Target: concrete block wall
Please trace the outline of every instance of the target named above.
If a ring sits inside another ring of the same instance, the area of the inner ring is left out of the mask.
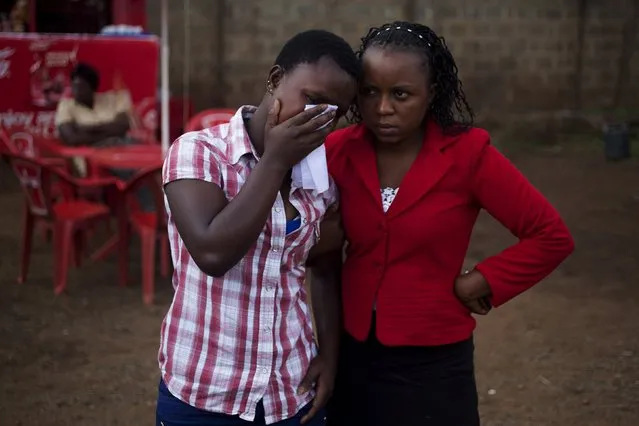
[[[580,108],[597,110],[610,107],[618,92],[620,107],[639,108],[639,54],[635,48],[639,43],[624,45],[624,31],[637,35],[635,3],[631,0],[586,0],[583,14],[580,0],[407,0],[400,1],[380,0],[203,0],[171,1],[171,89],[177,96],[184,91],[184,72],[188,73],[189,93],[198,109],[213,106],[236,106],[246,103],[258,103],[263,93],[267,73],[282,45],[291,36],[304,29],[323,28],[339,33],[355,47],[370,26],[397,19],[414,20],[430,26],[446,40],[457,61],[466,90],[474,109],[485,111],[532,112],[566,110]],[[150,30],[159,34],[159,0],[148,0]],[[185,42],[185,24],[190,28],[190,41]],[[191,8],[186,16],[185,7],[188,3]],[[580,27],[584,33],[580,41]]]

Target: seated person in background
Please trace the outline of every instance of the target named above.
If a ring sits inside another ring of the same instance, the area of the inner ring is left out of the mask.
[[[121,144],[113,139],[125,139],[130,127],[130,120],[129,116],[132,106],[130,98],[127,91],[114,91],[103,93],[96,93],[99,83],[99,74],[94,68],[86,64],[80,63],[74,69],[71,74],[71,83],[73,98],[63,99],[58,105],[56,113],[56,124],[61,138],[65,144],[76,146],[81,145],[98,146]]]
[[[99,83],[99,74],[97,70],[88,64],[80,63],[72,70],[71,77],[72,98],[61,100],[57,108],[55,121],[60,137],[64,144],[72,146],[82,146],[105,147],[134,144],[135,140],[126,135],[130,129],[130,114],[132,110],[132,104],[129,93],[125,90],[96,93]],[[87,166],[84,158],[73,158],[74,172],[83,178],[87,175]],[[140,200],[143,210],[153,210],[153,200],[145,191],[140,191]],[[133,177],[135,170],[110,170],[113,174],[122,180],[126,181]]]

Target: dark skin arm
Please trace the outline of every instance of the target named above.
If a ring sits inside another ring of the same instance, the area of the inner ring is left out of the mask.
[[[90,132],[102,136],[103,138],[124,136],[130,128],[130,122],[128,113],[122,112],[117,115],[113,121],[93,126],[87,129]]]
[[[79,125],[73,122],[61,124],[58,129],[60,136],[64,143],[70,146],[91,145],[110,137],[120,137],[126,134],[130,127],[128,114],[123,112],[117,115],[115,119],[111,122],[97,125]]]
[[[237,196],[230,203],[221,188],[213,183],[196,180],[177,180],[166,185],[165,190],[171,211],[180,235],[197,265],[206,274],[218,277],[223,275],[239,262],[259,236],[267,220],[288,170],[264,157],[255,167]]]
[[[312,360],[306,375],[299,386],[299,394],[308,392],[315,385],[316,394],[310,410],[302,419],[302,423],[306,423],[315,417],[319,411],[325,406],[333,393],[339,350],[341,315],[340,285],[341,277],[342,255],[341,251],[333,251],[319,255],[314,259],[311,271],[311,290],[313,311],[315,315],[319,350],[318,356]]]

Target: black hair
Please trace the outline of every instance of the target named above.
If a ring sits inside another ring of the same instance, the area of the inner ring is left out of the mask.
[[[310,30],[299,33],[286,42],[276,59],[274,65],[280,66],[285,74],[294,70],[299,64],[315,64],[322,58],[326,57],[334,61],[336,65],[358,81],[361,73],[361,64],[350,45],[341,37],[333,33],[323,30]]]
[[[442,129],[447,134],[453,134],[465,131],[473,126],[474,114],[467,100],[461,81],[458,76],[458,69],[452,55],[447,46],[443,37],[439,37],[433,30],[426,26],[420,24],[401,21],[397,21],[380,26],[371,28],[366,36],[361,39],[361,45],[356,54],[360,62],[367,48],[375,46],[383,47],[389,46],[416,52],[424,55],[427,60],[429,84],[434,86],[435,92],[427,113]],[[352,105],[350,117],[351,122],[361,122],[361,115],[356,105]]]
[[[78,63],[73,69],[71,73],[71,79],[79,78],[87,82],[90,87],[93,91],[97,91],[99,84],[99,74],[97,70],[93,67],[85,63]]]

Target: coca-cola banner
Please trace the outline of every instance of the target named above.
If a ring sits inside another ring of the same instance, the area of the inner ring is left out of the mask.
[[[79,62],[87,63],[97,69],[100,75],[99,92],[114,90],[128,90],[134,105],[133,118],[141,129],[153,132],[157,125],[156,101],[159,53],[159,40],[151,35],[130,38],[89,35],[0,34],[0,126],[11,132],[12,128],[47,137],[55,137],[55,109],[60,99],[70,95],[70,71]]]

